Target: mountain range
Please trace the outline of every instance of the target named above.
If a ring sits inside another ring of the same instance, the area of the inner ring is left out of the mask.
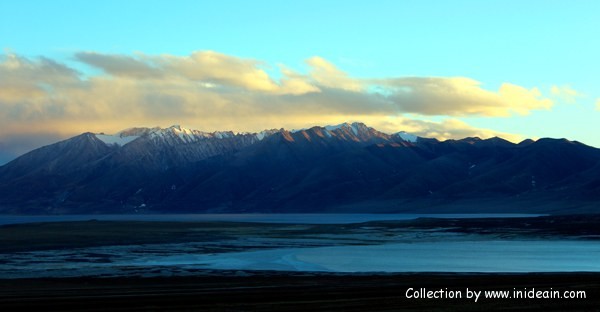
[[[360,123],[345,123],[335,126],[315,127],[299,130],[272,129],[256,133],[205,132],[174,126],[167,128],[131,128],[113,135],[86,133],[32,151],[0,167],[0,213],[27,214],[110,213],[244,213],[263,212],[278,213],[301,212],[465,212],[579,213],[600,211],[600,149],[564,139],[526,140],[516,144],[497,137],[488,139],[470,138],[443,141],[419,137],[403,132],[387,134]]]

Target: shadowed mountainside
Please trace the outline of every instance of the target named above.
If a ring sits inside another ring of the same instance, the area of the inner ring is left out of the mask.
[[[418,138],[405,133],[385,134],[360,123],[295,130],[266,130],[260,133],[204,132],[174,126],[169,128],[132,128],[112,136],[87,133],[27,153],[0,168],[0,210],[5,213],[106,213],[159,212],[463,212],[535,212],[550,213],[595,212],[600,199],[600,150],[580,143],[561,139],[528,140],[515,144],[499,138],[486,139],[470,138],[440,142],[434,139]]]

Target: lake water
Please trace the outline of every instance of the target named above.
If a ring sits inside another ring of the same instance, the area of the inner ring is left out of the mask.
[[[111,246],[0,254],[0,278],[64,277],[87,276],[182,276],[198,274],[198,270],[255,271],[259,270],[320,272],[482,272],[510,273],[515,272],[600,272],[600,242],[575,240],[518,240],[478,239],[462,240],[459,236],[448,239],[374,245],[353,245],[295,248],[278,248],[232,252],[200,252],[201,246],[195,243],[117,246]]]
[[[559,240],[553,241],[487,240],[485,241],[445,241],[359,246],[346,246],[280,249],[204,255],[180,255],[168,257],[146,259],[142,258],[130,264],[143,265],[156,265],[195,266],[213,269],[244,270],[324,271],[331,272],[553,272],[600,271],[600,242]]]
[[[0,254],[0,278],[88,276],[149,276],[194,275],[200,270],[257,270],[347,272],[592,272],[600,272],[600,241],[565,237],[529,238],[515,234],[509,239],[501,236],[422,229],[373,227],[349,227],[344,233],[304,233],[299,236],[276,236],[258,231],[250,236],[228,237],[215,241],[89,247]],[[340,224],[382,220],[407,220],[421,217],[460,218],[534,217],[540,215],[522,214],[286,214],[208,214],[170,215],[78,215],[56,216],[0,216],[0,224],[8,224],[32,222],[99,220],[144,221],[220,221],[323,224],[334,223]]]
[[[543,216],[539,214],[132,214],[134,215],[127,214],[123,215],[58,215],[30,216],[0,215],[0,225],[25,223],[44,222],[85,221],[89,220],[118,221],[166,221],[189,222],[218,221],[239,222],[276,223],[333,224],[344,224],[374,221],[408,220],[421,218],[517,218]]]

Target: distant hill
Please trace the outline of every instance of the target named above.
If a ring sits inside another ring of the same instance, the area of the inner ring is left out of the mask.
[[[0,213],[41,214],[54,213],[84,213],[207,212],[213,213],[294,212],[510,212],[558,213],[600,212],[600,150],[580,143],[561,139],[528,140],[515,144],[499,138],[486,139],[468,138],[441,142],[435,139],[417,137],[404,132],[386,134],[360,123],[335,125],[292,131],[281,129],[266,130],[258,133],[204,132],[174,126],[167,128],[131,128],[113,135],[86,133],[30,152],[0,167]]]

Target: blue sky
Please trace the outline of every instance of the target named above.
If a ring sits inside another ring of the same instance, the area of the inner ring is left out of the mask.
[[[41,92],[35,103],[15,96],[0,98],[4,113],[0,113],[0,143],[6,159],[42,143],[89,130],[111,132],[130,126],[166,126],[177,123],[202,130],[215,130],[220,124],[238,131],[255,131],[262,127],[299,127],[348,119],[362,120],[387,132],[405,130],[447,138],[471,134],[507,136],[515,140],[527,137],[564,137],[600,147],[598,74],[600,70],[600,42],[598,38],[600,1],[298,1],[0,1],[0,42],[4,51],[1,57],[0,87],[7,94],[15,94],[31,87],[33,92]],[[136,83],[142,66],[145,71],[157,67],[166,82]],[[160,103],[161,96],[142,92],[167,83],[169,99]],[[189,92],[200,82],[211,92],[198,99]],[[384,95],[397,94],[383,103],[372,96],[380,89]],[[111,90],[124,90],[118,98],[102,97]],[[217,57],[220,65],[212,68],[208,60]],[[24,84],[25,75],[29,80],[46,77],[34,83]],[[302,106],[316,111],[313,115],[301,111]],[[93,102],[89,107],[74,102]],[[285,78],[292,81],[289,86],[283,86]],[[169,111],[169,100],[175,109]]]

